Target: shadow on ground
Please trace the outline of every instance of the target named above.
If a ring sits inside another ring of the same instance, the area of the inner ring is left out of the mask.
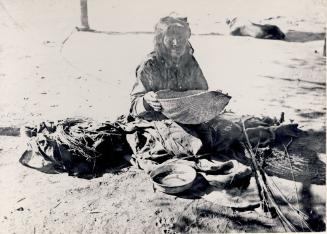
[[[323,33],[303,32],[301,31],[290,30],[284,35],[286,35],[286,39],[285,40],[289,42],[307,42],[320,40],[324,40],[327,34]]]
[[[312,184],[322,185],[326,185],[326,164],[319,158],[318,154],[325,154],[326,150],[326,130],[318,131],[309,130],[303,133],[299,138],[293,139],[289,138],[284,140],[273,149],[270,157],[266,159],[265,169],[269,175],[275,176],[289,180],[293,180],[292,171],[296,182],[308,182]],[[286,152],[284,147],[290,144]]]
[[[302,136],[292,141],[292,139],[284,139],[281,143],[282,146],[278,146],[273,149],[270,157],[266,159],[265,171],[271,176],[275,176],[292,181],[300,182],[302,185],[299,191],[299,203],[301,204],[303,212],[308,215],[307,223],[313,231],[324,231],[326,228],[323,215],[317,211],[318,206],[311,189],[313,184],[318,185],[326,185],[326,164],[319,158],[319,154],[325,156],[326,150],[326,131],[317,131],[309,130],[311,131],[304,132]],[[284,146],[287,146],[287,142],[291,143],[286,151]]]

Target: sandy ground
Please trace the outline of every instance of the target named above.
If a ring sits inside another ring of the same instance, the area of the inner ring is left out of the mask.
[[[86,116],[101,120],[113,119],[129,109],[129,93],[135,78],[134,72],[137,65],[152,48],[153,26],[160,17],[174,11],[188,15],[193,34],[191,42],[195,50],[195,55],[207,79],[211,89],[221,89],[233,97],[228,108],[237,113],[278,116],[285,111],[286,120],[298,122],[301,128],[319,133],[316,152],[320,160],[326,162],[325,147],[319,147],[325,143],[326,85],[325,79],[326,73],[325,59],[322,55],[326,18],[326,2],[317,0],[259,1],[248,1],[246,5],[241,1],[221,1],[219,5],[211,1],[201,4],[196,1],[163,2],[151,1],[91,1],[89,5],[90,24],[92,28],[105,31],[110,33],[75,32],[74,27],[79,25],[79,6],[77,1],[11,1],[7,0],[0,3],[0,91],[0,127],[19,127],[28,123],[36,123],[42,120],[55,119],[77,116]],[[135,169],[125,169],[124,173],[108,173],[99,178],[88,181],[69,177],[65,174],[47,175],[24,167],[17,162],[25,146],[24,140],[18,137],[1,136],[0,142],[0,208],[0,233],[91,233],[114,232],[124,233],[190,231],[198,232],[283,231],[260,224],[245,225],[246,221],[235,222],[235,214],[229,214],[227,208],[220,217],[213,211],[216,207],[202,200],[193,200],[154,193],[147,175]],[[246,37],[231,37],[226,35],[225,17],[239,16],[259,22],[277,24],[289,37],[289,41],[260,40]],[[137,34],[128,32],[150,32],[147,34]]]

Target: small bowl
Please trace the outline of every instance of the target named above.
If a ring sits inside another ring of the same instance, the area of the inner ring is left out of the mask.
[[[162,113],[167,117],[179,123],[186,124],[198,124],[209,121],[220,114],[221,112],[230,101],[231,97],[227,95],[217,91],[197,90],[190,90],[182,92],[178,91],[166,90],[162,90],[157,92],[159,102],[163,108]]]
[[[169,194],[176,194],[185,191],[191,187],[196,177],[196,173],[195,169],[187,165],[181,164],[175,163],[177,164],[166,164],[158,167],[153,170],[150,174],[150,176],[153,181],[154,185],[157,189],[159,191]]]

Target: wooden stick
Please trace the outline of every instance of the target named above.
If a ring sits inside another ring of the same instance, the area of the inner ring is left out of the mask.
[[[89,27],[88,17],[88,13],[87,0],[80,0],[81,14],[81,23],[83,28],[81,29],[86,30],[87,30],[91,27]]]
[[[265,207],[267,207],[270,213],[275,212],[278,216],[280,218],[281,222],[285,229],[287,232],[287,230],[284,224],[286,224],[287,228],[292,231],[297,231],[295,227],[293,225],[284,215],[280,209],[273,196],[271,191],[266,185],[263,178],[264,174],[265,173],[261,174],[261,171],[256,161],[254,152],[253,152],[245,127],[243,119],[242,122],[242,126],[246,141],[245,149],[249,152],[253,167],[255,171],[257,186],[258,184],[258,188],[260,188],[259,193],[262,197],[262,201],[265,209]]]

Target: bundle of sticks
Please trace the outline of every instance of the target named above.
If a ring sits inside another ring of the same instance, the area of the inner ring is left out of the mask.
[[[246,132],[244,121],[242,121],[242,125],[243,131],[245,135],[245,140],[242,144],[246,152],[247,157],[251,160],[252,169],[254,173],[259,193],[261,204],[262,209],[266,212],[270,212],[271,217],[278,217],[286,231],[289,232],[306,231],[304,230],[312,231],[307,221],[308,216],[301,211],[290,203],[277,186],[272,180],[265,172],[258,162],[256,158],[256,154],[252,147],[248,136]],[[294,213],[294,217],[301,223],[302,230],[295,226],[290,219],[286,217],[281,209],[278,204],[276,198],[277,194],[283,200]],[[285,152],[287,155],[287,150],[285,147]],[[292,170],[292,166],[290,169]]]

